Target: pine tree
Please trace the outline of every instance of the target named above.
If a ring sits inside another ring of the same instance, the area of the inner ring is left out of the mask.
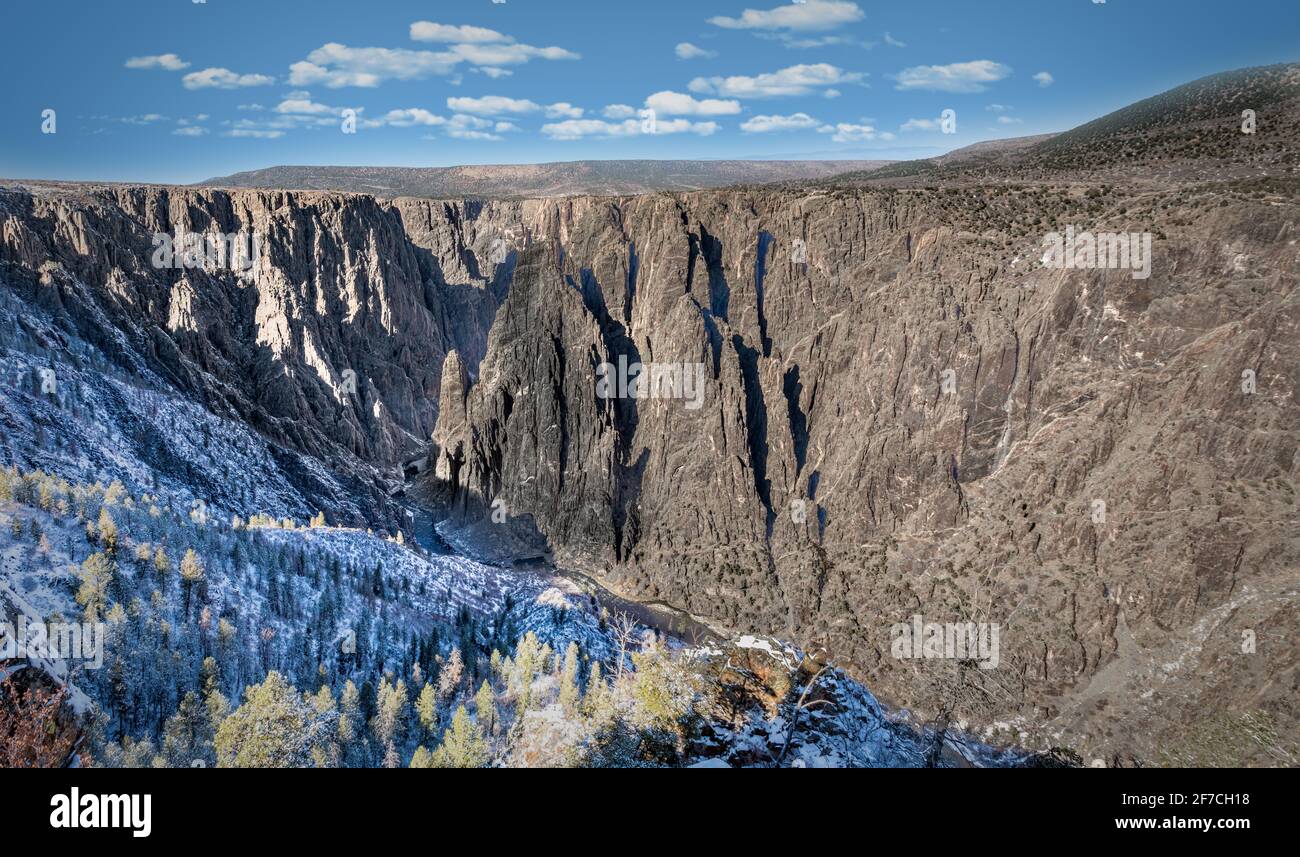
[[[600,662],[596,661],[592,665],[583,701],[583,710],[588,719],[595,721],[606,719],[611,712],[609,689],[602,675],[602,667]]]
[[[188,617],[192,590],[195,585],[203,581],[205,575],[203,566],[197,555],[193,549],[187,549],[180,567],[180,574],[184,590],[184,603],[183,610],[184,616]]]
[[[571,714],[575,711],[579,698],[579,691],[577,681],[579,650],[576,642],[571,641],[567,647],[564,659],[560,683],[559,700],[566,714]]]
[[[476,715],[478,725],[485,735],[493,735],[497,726],[497,714],[495,702],[495,694],[489,681],[485,679],[482,683],[475,697]]]
[[[101,508],[97,525],[100,543],[106,553],[111,556],[115,555],[118,544],[118,531],[115,523],[107,508]]]
[[[154,553],[153,562],[155,570],[160,580],[164,580],[171,570],[171,562],[162,546],[159,546]]]
[[[418,768],[430,768],[434,767],[433,760],[433,754],[428,751],[424,746],[418,746],[408,766],[413,769]]]
[[[217,731],[215,745],[218,766],[225,767],[261,768],[284,767],[308,767],[327,757],[336,726],[336,718],[321,713],[276,671],[271,671],[262,683],[247,687],[245,702],[225,719]]]
[[[459,689],[463,674],[464,664],[459,647],[453,647],[450,656],[438,676],[438,689],[440,698],[444,700],[450,700]]]
[[[337,731],[338,741],[346,757],[356,758],[359,754],[355,745],[358,727],[363,721],[363,716],[360,704],[360,695],[354,683],[349,679],[344,685],[339,704],[339,717]]]
[[[489,748],[478,725],[472,722],[464,706],[459,706],[453,717],[451,727],[444,732],[443,742],[434,753],[434,766],[442,768],[486,768],[491,760]]]
[[[379,745],[387,747],[402,739],[406,723],[408,698],[407,689],[403,680],[399,678],[395,683],[390,685],[387,679],[382,680],[376,698],[376,712],[371,721],[371,726]]]
[[[161,756],[166,767],[177,768],[192,767],[199,761],[205,766],[214,764],[212,723],[205,708],[196,693],[190,691],[185,694],[175,714],[167,720],[163,730]]]
[[[76,596],[77,603],[84,607],[87,621],[97,622],[107,606],[107,593],[113,578],[113,568],[111,560],[103,553],[94,553],[81,564],[80,579],[80,586]]]
[[[327,685],[322,685],[315,694],[306,697],[316,711],[325,718],[332,720],[337,717],[337,706],[331,688]],[[340,742],[336,739],[326,741],[313,751],[314,762],[316,767],[338,767],[341,757]]]
[[[425,737],[434,735],[439,721],[437,692],[431,683],[425,683],[421,690],[416,703],[416,708],[420,725]]]

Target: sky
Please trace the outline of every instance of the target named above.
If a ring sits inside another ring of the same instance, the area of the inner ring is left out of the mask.
[[[470,0],[424,3],[397,0],[4,0],[4,50],[0,52],[0,177],[183,183],[279,164],[430,166],[605,159],[924,158],[983,140],[1064,130],[1153,94],[1217,71],[1300,59],[1300,18],[1295,0],[999,0],[814,0],[780,3],[770,0]]]

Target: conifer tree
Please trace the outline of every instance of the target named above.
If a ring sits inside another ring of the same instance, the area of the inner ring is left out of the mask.
[[[422,688],[418,697],[416,705],[417,713],[423,736],[427,738],[434,735],[439,722],[437,693],[432,683],[425,683]]]
[[[163,729],[161,759],[166,767],[177,768],[192,767],[199,761],[205,766],[214,764],[213,741],[214,736],[208,714],[195,691],[185,693],[176,711],[166,722]]]
[[[376,712],[371,721],[371,727],[380,746],[387,747],[402,739],[406,722],[408,698],[407,689],[403,680],[399,678],[394,684],[390,684],[387,679],[381,681],[376,698]]]
[[[217,732],[215,746],[218,765],[222,767],[307,767],[316,764],[322,756],[328,756],[328,746],[336,728],[336,718],[322,714],[276,671],[271,671],[262,683],[247,688],[245,702],[224,720]]]
[[[451,727],[444,732],[443,741],[434,753],[434,766],[442,768],[478,768],[487,767],[490,761],[490,752],[485,739],[478,725],[472,722],[463,704],[457,708],[452,720]]]
[[[118,544],[118,529],[107,508],[101,508],[97,524],[97,529],[100,543],[106,553],[110,556],[115,556]]]
[[[154,553],[153,562],[155,570],[160,580],[164,580],[171,570],[171,562],[162,546],[159,546]]]
[[[193,548],[187,550],[183,558],[180,569],[180,574],[184,590],[184,598],[183,615],[188,618],[192,591],[193,587],[204,579],[205,575],[204,568]]]
[[[484,679],[475,697],[476,715],[478,724],[485,735],[493,735],[497,726],[497,714],[495,702],[495,694],[491,685],[488,680]]]
[[[571,714],[575,711],[579,698],[577,679],[579,650],[576,642],[571,641],[566,649],[560,682],[559,700],[566,714]]]
[[[113,577],[113,568],[110,559],[103,553],[94,553],[82,563],[79,575],[80,585],[75,599],[85,610],[87,621],[97,622],[107,606],[107,593]]]
[[[339,706],[340,712],[338,724],[338,738],[345,751],[351,748],[357,736],[356,731],[362,720],[359,692],[354,683],[349,679],[345,684],[342,692]]]
[[[443,666],[438,677],[438,689],[440,698],[445,701],[449,701],[459,689],[464,669],[464,664],[459,647],[453,646],[451,653],[447,661]]]

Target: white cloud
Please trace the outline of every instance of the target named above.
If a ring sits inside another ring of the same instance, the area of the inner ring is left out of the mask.
[[[265,109],[265,107],[258,103],[239,104],[236,109],[243,111],[261,111]]]
[[[545,107],[545,113],[548,118],[577,119],[582,117],[585,111],[566,102],[558,102]]]
[[[920,130],[927,130],[925,131],[938,130],[940,127],[940,119],[924,119],[910,118],[900,126],[900,131],[905,132]]]
[[[1009,106],[997,103],[993,103],[988,105],[987,105],[985,109],[996,113],[1000,113],[1005,112],[1011,109]]]
[[[275,113],[286,114],[311,115],[338,115],[343,109],[333,107],[312,101],[310,93],[305,91],[296,91],[288,94],[274,109]]]
[[[709,93],[740,98],[754,98],[807,95],[819,87],[841,84],[861,83],[864,75],[860,73],[846,71],[825,63],[795,65],[776,72],[750,76],[712,77],[698,77],[691,81],[688,87],[692,92]]]
[[[997,122],[1004,125],[1019,124],[1023,122],[1023,119],[1003,115],[997,116]]]
[[[804,113],[800,112],[789,115],[761,115],[755,116],[740,125],[741,130],[748,133],[763,133],[806,129],[816,127],[820,124],[817,120]]]
[[[876,131],[873,126],[861,124],[838,123],[833,125],[824,125],[818,128],[818,132],[832,135],[831,139],[835,142],[843,143],[852,142],[864,142],[872,140],[877,136]]]
[[[514,75],[512,70],[491,67],[484,67],[480,68],[476,67],[471,71],[484,74],[492,79],[498,79]]]
[[[125,68],[138,69],[152,69],[159,68],[170,71],[178,71],[189,67],[191,63],[181,60],[175,53],[165,53],[167,54],[132,57],[125,62]]]
[[[450,73],[461,60],[452,54],[402,49],[372,48],[353,48],[337,43],[328,43],[308,54],[307,60],[291,64],[289,82],[294,85],[303,86],[322,84],[330,88],[348,86],[373,87],[388,79],[408,80]]]
[[[535,112],[540,109],[539,105],[529,100],[523,99],[516,99],[500,96],[485,96],[480,98],[456,97],[448,98],[446,103],[449,109],[461,113],[468,113],[486,115],[496,115],[504,113],[510,113],[517,114]]]
[[[423,108],[392,109],[378,120],[378,124],[385,124],[397,127],[428,126],[439,126],[447,124],[447,119],[441,116],[436,115]]]
[[[446,136],[461,139],[491,141],[501,140],[500,133],[518,131],[518,127],[508,122],[491,120],[458,112],[448,119],[422,108],[406,108],[392,110],[377,119],[366,121],[363,125],[368,128],[387,126],[401,128],[420,126],[440,128]],[[426,135],[423,139],[438,139],[431,135]]]
[[[707,50],[694,45],[688,42],[678,43],[675,49],[676,56],[680,59],[686,60],[700,58],[712,58],[718,56],[715,51]]]
[[[809,0],[805,3],[791,3],[768,10],[745,9],[739,18],[719,16],[708,19],[708,23],[728,29],[814,31],[835,29],[841,25],[858,21],[865,16],[856,3],[837,0]]]
[[[409,33],[411,40],[426,42],[469,43],[514,42],[513,38],[490,29],[472,26],[445,25],[426,21],[418,21],[411,24]]]
[[[915,66],[905,69],[896,76],[898,90],[922,90],[958,93],[984,92],[987,84],[1001,80],[1010,75],[1012,68],[986,59],[944,65]]]
[[[741,110],[740,102],[733,100],[707,99],[700,100],[686,94],[669,91],[660,91],[646,98],[645,105],[661,115],[717,116],[738,114]]]
[[[1052,85],[1054,82],[1054,78],[1048,71],[1040,71],[1032,76],[1032,79],[1039,83],[1039,87],[1046,87]]]
[[[894,38],[887,30],[883,37],[885,44],[894,47],[902,48],[906,47],[906,43]]]
[[[149,125],[164,120],[166,117],[160,114],[153,113],[120,117],[106,116],[101,116],[91,117],[103,121],[116,122],[131,125]]]
[[[637,115],[636,109],[628,105],[622,104],[613,104],[606,106],[601,113],[607,118],[614,119],[626,119]]]
[[[459,139],[491,141],[497,141],[502,139],[498,134],[490,133],[489,129],[500,130],[498,126],[502,123],[494,123],[488,120],[473,116],[462,114],[455,114],[446,126],[445,132],[448,136]]]
[[[188,125],[174,129],[171,133],[178,136],[195,137],[206,135],[209,129],[199,126]]]
[[[283,136],[285,131],[279,130],[268,130],[244,128],[236,128],[225,132],[225,136],[241,138],[275,139]]]
[[[186,89],[195,90],[208,88],[231,89],[267,85],[274,83],[275,79],[270,76],[258,74],[238,74],[224,68],[215,67],[187,74],[182,78],[183,85]]]
[[[580,59],[580,55],[559,47],[551,47],[539,48],[523,44],[506,43],[504,44],[456,44],[449,48],[450,54],[461,60],[480,66],[493,66],[523,64],[535,58],[550,60],[573,60]]]
[[[558,60],[579,59],[579,55],[558,47],[539,48],[514,42],[474,43],[450,44],[446,50],[438,51],[381,48],[355,48],[337,43],[328,43],[308,54],[307,58],[290,66],[290,83],[297,86],[324,85],[330,88],[348,86],[375,87],[387,80],[413,80],[435,75],[449,75],[462,63],[480,67],[479,70],[492,76],[501,76],[507,73],[502,70],[490,71],[489,68],[526,63],[533,59]]]
[[[576,140],[588,137],[602,137],[607,138],[636,136],[644,134],[641,121],[637,119],[630,119],[620,122],[611,122],[595,119],[577,119],[543,125],[540,132],[554,140]],[[694,122],[684,119],[676,119],[656,122],[655,134],[692,133],[704,136],[711,135],[721,128],[716,122]]]

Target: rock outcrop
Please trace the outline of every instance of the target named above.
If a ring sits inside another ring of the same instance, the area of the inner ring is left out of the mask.
[[[850,662],[885,698],[941,716],[1015,725],[1042,741],[1074,741],[1085,754],[1131,753],[1156,761],[1166,742],[1248,709],[1294,725],[1283,701],[1294,689],[1295,570],[1300,564],[1295,526],[1297,321],[1294,199],[1278,204],[1225,188],[1212,208],[1188,202],[1184,193],[1026,186],[957,193],[929,190],[781,192],[741,191],[565,202],[522,258],[464,409],[439,427],[438,477],[454,479],[462,521],[481,522],[493,500],[534,521],[560,560],[633,597],[667,602],[730,630],[775,632]],[[1053,270],[1040,263],[1042,233],[1065,226],[1154,234],[1151,277],[1125,270]],[[987,622],[1000,626],[1000,666],[893,657],[891,629],[917,614],[927,622]],[[603,399],[597,366],[620,359],[648,364],[704,364],[703,406],[672,398]],[[1277,643],[1242,654],[1245,631]],[[459,376],[443,380],[459,396]]]
[[[486,262],[487,245],[472,247],[476,234],[465,235],[466,205],[382,204],[368,196],[263,191],[34,185],[0,191],[0,274],[19,299],[49,312],[63,328],[101,349],[110,361],[131,374],[150,373],[218,414],[245,422],[276,443],[311,456],[355,479],[356,490],[373,491],[376,508],[397,477],[401,461],[423,451],[435,424],[442,363],[450,348],[480,360],[495,307],[509,278],[509,266]],[[237,256],[224,244],[212,244],[217,252],[166,258],[167,247],[183,248],[185,235],[236,236]]]

